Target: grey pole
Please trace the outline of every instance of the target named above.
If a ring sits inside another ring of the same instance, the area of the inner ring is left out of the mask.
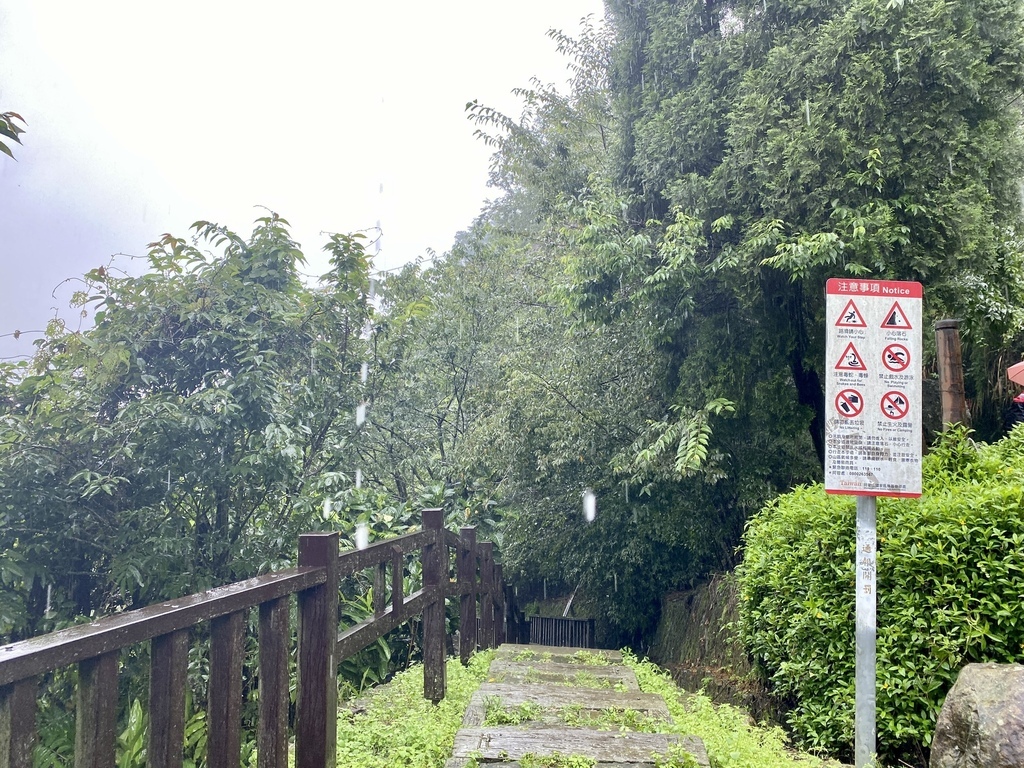
[[[856,649],[855,690],[855,768],[865,768],[871,765],[876,751],[876,525],[876,498],[872,496],[857,496],[857,550],[855,560],[856,578]]]

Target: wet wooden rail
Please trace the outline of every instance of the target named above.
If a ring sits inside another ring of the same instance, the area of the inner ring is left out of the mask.
[[[376,543],[364,549],[340,552],[337,533],[305,534],[298,541],[298,566],[0,647],[0,768],[31,768],[36,735],[36,699],[42,677],[57,669],[77,664],[75,768],[108,768],[115,765],[120,649],[150,642],[147,765],[156,768],[180,768],[183,761],[185,697],[190,629],[207,621],[210,625],[210,673],[207,709],[209,768],[238,767],[240,759],[244,635],[250,611],[258,608],[258,719],[256,736],[259,768],[287,768],[292,735],[296,768],[335,768],[337,665],[410,619],[423,616],[424,696],[436,702],[445,696],[445,608],[447,599],[456,598],[460,606],[460,655],[465,659],[479,647],[494,647],[505,641],[506,588],[490,542],[477,543],[475,528],[465,526],[458,534],[443,527],[442,509],[425,509],[421,531]],[[339,632],[339,587],[342,578],[373,569],[373,617]],[[404,580],[409,558],[419,556],[422,567],[422,589],[405,595]],[[297,686],[294,733],[289,731],[289,660],[296,654]],[[297,605],[298,626],[290,626],[292,595]]]

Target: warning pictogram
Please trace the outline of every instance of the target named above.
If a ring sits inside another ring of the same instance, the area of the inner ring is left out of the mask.
[[[901,344],[890,344],[884,348],[882,355],[882,363],[888,370],[899,373],[905,370],[909,367],[911,360],[911,356],[907,347]]]
[[[837,412],[842,416],[849,418],[857,417],[863,410],[863,398],[860,392],[855,389],[842,389],[835,398],[835,404]]]
[[[906,314],[897,301],[892,306],[885,315],[882,323],[880,327],[888,329],[911,329],[912,327],[908,319]]]
[[[902,392],[896,391],[891,391],[882,396],[880,406],[883,414],[888,418],[892,420],[898,420],[904,418],[909,411],[910,406],[907,398]]]
[[[840,316],[834,324],[838,327],[866,327],[866,323],[860,311],[853,300],[851,299],[847,304]]]
[[[861,356],[852,342],[848,344],[839,360],[835,365],[835,369],[848,371],[853,370],[864,371],[868,370]]]

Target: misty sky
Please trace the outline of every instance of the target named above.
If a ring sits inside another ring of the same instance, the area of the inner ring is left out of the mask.
[[[440,3],[382,0],[373,3],[234,0],[181,0],[160,4],[127,0],[0,0],[0,111],[18,111],[28,122],[16,162],[0,156],[0,359],[32,354],[31,342],[55,312],[75,326],[77,314],[66,306],[81,273],[102,265],[140,273],[146,244],[167,231],[183,236],[195,219],[214,220],[247,235],[264,205],[288,218],[310,261],[307,271],[316,275],[326,270],[321,232],[364,230],[380,221],[385,235],[377,267],[391,268],[432,250],[443,253],[495,192],[486,188],[488,149],[473,137],[463,106],[473,98],[516,115],[520,110],[510,91],[536,76],[546,82],[564,83],[565,63],[544,33],[552,27],[575,32],[582,16],[603,14],[601,0],[452,0]]]

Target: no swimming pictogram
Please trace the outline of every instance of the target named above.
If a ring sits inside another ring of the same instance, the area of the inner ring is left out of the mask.
[[[889,370],[897,373],[905,370],[909,367],[911,360],[911,356],[909,350],[905,345],[893,343],[886,346],[883,351],[882,356],[883,365]]]
[[[895,301],[884,317],[884,319],[880,327],[888,329],[911,329],[912,327],[906,314],[900,306],[899,302]]]
[[[866,323],[859,309],[851,298],[834,324],[838,327],[866,327]]]
[[[839,392],[835,399],[835,406],[838,413],[847,418],[852,418],[857,416],[863,411],[863,398],[859,390],[847,388]]]
[[[845,349],[835,366],[835,370],[848,371],[866,371],[867,368],[860,354],[857,350],[854,344],[850,342]]]
[[[910,405],[906,395],[898,391],[891,391],[882,396],[880,405],[883,415],[892,420],[899,420],[905,417],[909,411]]]

